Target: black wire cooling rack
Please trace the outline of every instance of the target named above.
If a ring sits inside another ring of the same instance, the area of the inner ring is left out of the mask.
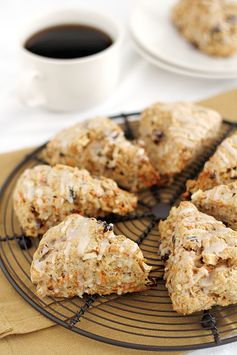
[[[172,205],[177,203],[185,189],[186,180],[195,177],[202,168],[205,162],[213,153],[217,145],[237,127],[235,124],[224,121],[220,135],[212,147],[204,152],[200,158],[181,174],[177,177],[171,186],[160,189],[152,188],[139,194],[139,203],[136,212],[124,217],[111,217],[106,220],[115,224],[115,233],[124,235],[135,241],[140,245],[148,264],[154,266],[151,276],[156,282],[156,286],[150,290],[139,294],[117,295],[112,295],[108,297],[93,296],[77,297],[71,299],[41,298],[36,295],[34,287],[30,281],[30,265],[35,251],[39,242],[39,238],[25,238],[16,219],[12,204],[12,193],[17,180],[21,173],[27,168],[32,167],[42,162],[39,158],[39,154],[45,145],[38,148],[24,158],[14,169],[4,183],[0,192],[1,223],[0,236],[0,266],[7,279],[21,296],[32,306],[48,318],[70,330],[93,339],[114,345],[143,350],[164,351],[176,351],[198,349],[229,343],[237,340],[237,305],[226,307],[216,307],[209,311],[201,312],[185,316],[180,315],[172,310],[171,302],[163,281],[163,264],[158,255],[158,243],[159,239],[157,225],[160,219],[166,218]],[[121,124],[128,139],[136,139],[139,111],[110,117]]]

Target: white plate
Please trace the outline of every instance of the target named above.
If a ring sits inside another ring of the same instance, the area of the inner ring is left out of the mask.
[[[232,73],[236,74],[237,70],[237,55],[230,58],[219,58],[211,57],[192,47],[178,32],[173,25],[170,19],[170,12],[172,7],[178,0],[169,0],[163,1],[153,0],[143,1],[133,10],[130,23],[131,32],[137,43],[156,58],[165,62],[170,65],[174,65],[184,69],[199,71],[207,73],[216,73],[220,72],[224,75],[226,73],[230,74]]]
[[[218,80],[219,79],[231,79],[237,77],[237,73],[233,74],[229,74],[219,73],[216,74],[212,73],[208,73],[197,71],[193,71],[175,66],[176,65],[170,65],[160,59],[158,59],[147,51],[138,43],[137,43],[135,39],[133,39],[133,45],[135,49],[141,56],[152,64],[162,69],[173,72],[177,74],[183,75],[191,77],[210,79]]]

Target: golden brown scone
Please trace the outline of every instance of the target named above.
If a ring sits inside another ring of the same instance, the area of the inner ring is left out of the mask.
[[[166,283],[172,302],[174,310],[183,314],[188,314],[199,311],[209,309],[213,306],[217,305],[226,306],[237,302],[237,233],[231,229],[226,227],[223,223],[208,215],[199,212],[195,206],[190,202],[182,202],[178,208],[173,207],[167,220],[160,222],[159,227],[161,241],[160,252],[163,260],[166,260],[165,267],[165,275]]]
[[[232,229],[237,230],[237,181],[236,181],[227,185],[220,185],[206,191],[199,190],[192,195],[192,201],[196,206],[199,210],[203,212],[213,216],[227,225]]]
[[[202,51],[210,55],[220,57],[227,57],[235,54],[237,50],[237,4],[232,1],[226,0],[180,0],[173,9],[172,14],[172,21],[180,32],[189,42]]]
[[[137,203],[137,197],[133,194],[118,188],[117,183],[110,179],[103,177],[92,177],[87,170],[83,170],[63,165],[57,165],[53,167],[46,165],[40,165],[31,169],[27,169],[21,176],[18,181],[14,193],[14,209],[17,216],[26,236],[30,236],[35,237],[43,234],[51,227],[59,223],[67,216],[72,213],[77,213],[91,217],[102,217],[112,213],[120,215],[124,215],[135,210]]]
[[[174,176],[179,173],[194,160],[207,146],[211,144],[218,134],[222,121],[220,114],[215,111],[203,107],[196,104],[185,102],[177,102],[175,103],[157,103],[146,109],[141,115],[140,128],[140,134],[145,143],[145,148],[151,162],[155,168],[160,173],[162,182],[171,182]]]
[[[187,190],[189,193],[193,193],[199,189],[204,191],[212,188],[215,186],[222,184],[229,184],[237,179],[237,133],[235,133],[227,138],[217,147],[216,151],[212,157],[206,162],[202,171],[198,176],[197,180],[189,180],[187,183]]]
[[[120,127],[113,121],[105,117],[98,117],[94,119],[87,120],[60,132],[50,141],[42,154],[42,158],[51,165],[59,163],[87,169],[93,175],[105,176],[114,180],[122,187],[134,192],[145,188],[157,184],[159,176],[152,166],[143,148],[133,144],[125,138],[124,134]]]
[[[137,244],[129,239],[121,235],[117,236],[114,234],[112,225],[99,221],[93,218],[87,218],[74,214],[69,216],[62,222],[58,225],[48,230],[41,240],[38,248],[33,257],[33,261],[31,267],[31,280],[36,285],[38,295],[43,296],[66,297],[81,296],[85,293],[92,295],[96,294],[103,295],[107,295],[113,293],[121,294],[129,292],[137,292],[146,290],[150,283],[148,277],[151,267],[146,264],[141,251]]]

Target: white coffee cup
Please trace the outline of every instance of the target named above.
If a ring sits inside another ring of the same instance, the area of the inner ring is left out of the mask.
[[[119,24],[109,17],[98,13],[83,9],[74,10],[61,11],[49,14],[42,18],[35,20],[24,32],[21,38],[20,45],[21,65],[22,63],[21,78],[19,84],[19,94],[26,104],[33,106],[41,106],[51,110],[58,111],[83,110],[92,107],[106,99],[114,90],[118,82],[120,69],[122,30]],[[110,36],[113,42],[109,47],[102,51],[92,55],[85,57],[73,59],[57,59],[44,57],[31,52],[24,47],[27,39],[32,35],[43,29],[62,24],[79,24],[91,26],[101,30]]]

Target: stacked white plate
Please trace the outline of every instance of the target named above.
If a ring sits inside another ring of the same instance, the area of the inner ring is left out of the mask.
[[[178,32],[172,23],[170,18],[171,8],[178,0],[144,0],[138,2],[132,13],[130,21],[130,29],[134,45],[137,51],[146,59],[158,67],[177,73],[194,77],[214,79],[228,79],[237,78],[237,55],[227,58],[220,58],[208,56],[192,46]]]

